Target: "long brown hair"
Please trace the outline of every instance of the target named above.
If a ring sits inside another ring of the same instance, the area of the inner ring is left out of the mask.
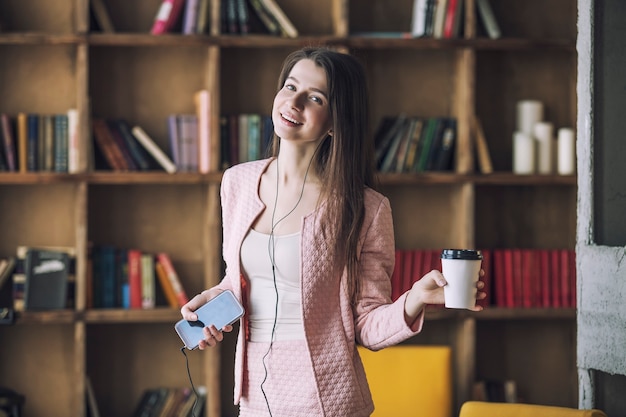
[[[324,47],[318,48],[307,47],[291,53],[285,60],[278,81],[278,91],[282,88],[286,79],[297,62],[303,59],[309,59],[326,72],[328,88],[329,106],[332,119],[333,136],[328,136],[321,144],[312,161],[312,166],[322,182],[321,201],[325,202],[325,216],[321,221],[322,238],[328,240],[336,248],[335,253],[339,262],[345,262],[348,275],[348,289],[353,303],[359,291],[357,247],[364,218],[364,187],[374,187],[373,158],[373,146],[367,135],[369,106],[366,77],[362,64],[353,56],[334,51]],[[274,134],[271,151],[274,156],[278,155],[280,139]]]

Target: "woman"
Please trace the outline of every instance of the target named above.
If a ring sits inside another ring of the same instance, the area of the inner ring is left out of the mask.
[[[235,403],[240,405],[240,416],[342,416],[369,416],[374,408],[362,364],[357,351],[357,343],[375,351],[398,343],[421,331],[426,304],[442,304],[445,280],[439,271],[430,271],[393,303],[390,297],[395,248],[391,210],[388,199],[373,189],[372,145],[367,139],[368,104],[364,69],[354,57],[322,48],[305,48],[289,55],[283,65],[272,111],[275,132],[271,158],[237,165],[224,173],[221,191],[223,218],[223,255],[226,262],[226,274],[220,284],[197,295],[180,310],[184,319],[195,320],[195,310],[224,289],[232,290],[244,305],[246,312],[241,324],[235,361]],[[233,327],[218,328],[205,327],[200,349],[216,346]]]

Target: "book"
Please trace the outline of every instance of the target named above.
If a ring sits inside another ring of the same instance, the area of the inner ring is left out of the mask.
[[[182,284],[179,276],[177,272],[174,267],[169,255],[167,253],[161,252],[156,255],[156,261],[158,265],[161,265],[170,283],[177,301],[178,307],[181,307],[189,301],[189,299]]]
[[[413,0],[413,6],[411,24],[411,33],[413,37],[423,37],[426,33],[426,16],[427,4],[428,0]]]
[[[18,170],[16,153],[14,132],[13,130],[12,121],[9,115],[3,112],[0,116],[0,124],[2,139],[2,145],[4,148],[5,163],[8,171],[14,172]]]
[[[145,309],[150,309],[155,307],[156,303],[155,278],[154,257],[150,253],[142,253],[140,258],[141,264],[141,307]]]
[[[198,168],[198,162],[199,158],[198,153],[198,131],[197,118],[195,114],[181,114],[177,116],[178,136],[178,140],[181,163],[179,170],[189,172],[197,172]]]
[[[121,154],[126,166],[128,170],[133,171],[139,170],[136,164],[129,148],[126,140],[123,136],[118,128],[116,123],[112,120],[108,120],[106,121],[109,132]]]
[[[136,249],[131,249],[127,251],[128,259],[128,280],[130,300],[130,309],[138,309],[142,308],[142,262],[141,260],[142,252]]]
[[[247,0],[235,0],[236,14],[238,24],[239,34],[248,34],[250,31],[250,25],[248,9]]]
[[[12,279],[16,264],[16,257],[9,257],[4,259],[0,259],[0,309],[5,308],[13,308],[13,292]]]
[[[275,19],[263,5],[261,0],[250,0],[250,3],[259,19],[263,24],[265,28],[270,34],[275,35],[280,35],[281,33],[279,26]]]
[[[32,248],[26,252],[24,268],[26,280],[25,282],[24,307],[27,310],[41,310],[64,309],[66,306],[69,271],[69,257],[66,252]]]
[[[53,140],[54,146],[54,162],[53,171],[61,173],[66,173],[68,170],[68,121],[67,114],[56,114],[54,117],[54,136]]]
[[[68,143],[67,156],[67,172],[71,174],[79,172],[80,168],[80,152],[81,148],[80,143],[80,135],[78,130],[79,120],[79,114],[77,109],[69,109],[67,112],[67,139]]]
[[[433,169],[440,171],[447,171],[453,169],[453,164],[452,164],[457,135],[456,127],[457,123],[456,119],[452,118],[447,121],[442,137],[439,149],[435,159]]]
[[[172,30],[177,23],[181,15],[185,0],[163,0],[155,17],[150,33],[154,35],[158,35],[166,33]]]
[[[115,28],[110,17],[108,10],[105,4],[105,0],[90,0],[91,9],[98,25],[103,32],[108,33],[115,33]]]
[[[178,170],[175,165],[172,161],[156,144],[140,126],[134,126],[131,131],[143,147],[150,153],[166,172],[170,173],[174,173]]]
[[[198,172],[205,174],[209,172],[212,169],[211,164],[212,157],[210,144],[211,140],[211,132],[210,91],[203,89],[194,93],[194,100],[196,111],[196,115],[198,127]]]
[[[278,24],[280,29],[283,36],[293,38],[298,38],[298,31],[294,25],[288,17],[276,2],[275,0],[260,0],[263,6],[276,21]]]
[[[380,168],[386,155],[398,132],[402,129],[407,118],[406,114],[401,114],[397,116],[385,116],[381,121],[375,135],[375,161],[378,168]]]
[[[129,125],[125,119],[116,119],[111,121],[111,128],[117,130],[123,139],[134,163],[137,169],[144,171],[150,169],[150,161],[145,149],[142,147],[132,133]]]
[[[100,412],[98,404],[92,384],[89,376],[85,376],[85,393],[86,397],[87,413],[89,417],[100,417]]]
[[[38,141],[39,121],[40,119],[38,115],[29,113],[27,116],[27,143],[27,170],[30,172],[37,171],[39,167],[38,162]]]
[[[496,39],[501,37],[501,33],[500,28],[495,16],[489,0],[476,0],[477,9],[480,19],[483,24],[488,35],[492,39]]]
[[[443,37],[447,39],[459,37],[459,31],[463,15],[462,11],[464,0],[448,0],[446,14],[444,22]]]
[[[54,115],[51,114],[43,116],[43,128],[40,145],[41,158],[43,158],[40,170],[51,172],[54,167]]]
[[[204,34],[207,29],[207,23],[209,19],[209,10],[210,0],[199,0],[198,11],[197,21],[196,28],[196,34]]]
[[[199,0],[186,0],[185,2],[183,16],[183,24],[182,33],[186,35],[195,34],[197,27],[198,10],[199,4]]]
[[[16,118],[17,122],[16,126],[17,146],[17,154],[18,170],[21,174],[27,172],[28,168],[28,160],[27,162],[28,154],[28,129],[27,114],[23,112],[19,112]]]
[[[473,117],[473,125],[476,149],[479,168],[482,174],[489,174],[493,172],[493,167],[489,150],[486,138],[480,121],[477,117]]]
[[[129,169],[128,165],[110,129],[106,120],[101,118],[94,118],[92,121],[92,125],[95,143],[101,152],[110,168],[116,171],[128,171]]]
[[[444,31],[445,21],[448,5],[448,0],[437,0],[434,15],[433,33],[433,37],[437,39],[443,38]]]

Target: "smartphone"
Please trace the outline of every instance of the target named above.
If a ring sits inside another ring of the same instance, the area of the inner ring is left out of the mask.
[[[231,290],[225,290],[202,306],[195,311],[198,317],[198,321],[190,321],[182,319],[175,324],[175,330],[188,350],[193,350],[197,348],[200,340],[204,339],[203,328],[208,326],[213,325],[219,330],[228,325],[232,324],[244,315],[244,309],[234,295]]]

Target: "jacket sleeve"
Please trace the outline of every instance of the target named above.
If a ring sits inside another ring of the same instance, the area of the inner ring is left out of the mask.
[[[398,343],[420,332],[423,324],[423,311],[413,323],[406,323],[404,312],[406,293],[399,297],[394,303],[391,299],[391,277],[395,262],[395,242],[392,215],[390,204],[387,198],[383,197],[377,204],[366,206],[366,216],[361,235],[362,243],[359,258],[359,268],[360,292],[354,307],[354,313],[356,337],[358,343],[372,350],[378,350]]]

